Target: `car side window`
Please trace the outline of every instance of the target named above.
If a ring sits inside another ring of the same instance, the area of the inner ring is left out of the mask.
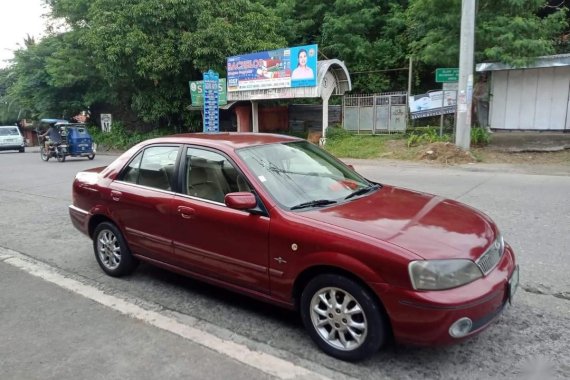
[[[165,190],[171,190],[173,181],[174,169],[179,148],[175,146],[158,146],[147,148],[136,156],[127,167],[120,178],[124,181],[138,184],[144,186]]]
[[[251,191],[247,182],[236,168],[227,158],[220,154],[211,151],[193,148],[188,148],[186,154],[185,162],[186,184],[187,195],[223,203],[225,195],[232,192],[245,191]]]
[[[119,179],[126,182],[134,183],[138,183],[139,168],[142,156],[142,152],[135,157],[123,171]]]

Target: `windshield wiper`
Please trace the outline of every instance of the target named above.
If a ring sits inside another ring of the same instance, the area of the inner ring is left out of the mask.
[[[291,210],[295,210],[304,208],[313,207],[317,207],[324,206],[332,204],[337,203],[336,201],[324,199],[320,199],[322,200],[315,200],[299,204],[290,208]]]
[[[375,184],[367,187],[361,188],[353,192],[347,196],[346,195],[345,199],[349,199],[353,197],[365,194],[369,192],[377,189],[381,187],[380,186],[379,184]]]

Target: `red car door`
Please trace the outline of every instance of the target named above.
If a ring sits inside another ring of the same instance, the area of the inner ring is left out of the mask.
[[[145,256],[156,260],[165,261],[172,257],[172,241],[173,205],[174,194],[170,187],[173,182],[172,175],[179,147],[175,146],[153,146],[146,149],[138,154],[124,169],[117,180],[110,184],[110,208],[113,218],[123,230],[126,239],[133,253]]]
[[[237,180],[238,172],[235,166],[224,156],[216,152],[188,147],[186,152],[182,172],[185,177],[183,194],[176,194],[174,200],[175,221],[173,230],[174,236],[174,254],[176,261],[189,270],[219,280],[263,292],[269,292],[268,257],[269,217],[229,208],[222,202],[226,193],[239,191]]]

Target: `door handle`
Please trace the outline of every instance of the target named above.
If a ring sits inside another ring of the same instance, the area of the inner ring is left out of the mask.
[[[114,190],[112,190],[111,193],[111,198],[115,201],[119,201],[122,195],[122,192]]]
[[[177,207],[177,211],[183,218],[187,219],[191,219],[195,214],[195,210],[192,208],[184,206],[179,206]]]

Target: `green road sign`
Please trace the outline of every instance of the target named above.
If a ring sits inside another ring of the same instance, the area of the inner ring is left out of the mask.
[[[459,76],[459,69],[457,68],[437,68],[436,71],[436,82],[441,83],[458,82]]]
[[[191,101],[192,106],[203,106],[203,96],[204,92],[203,85],[202,81],[193,81],[189,83],[191,97]],[[227,105],[226,78],[219,78],[219,105]]]

